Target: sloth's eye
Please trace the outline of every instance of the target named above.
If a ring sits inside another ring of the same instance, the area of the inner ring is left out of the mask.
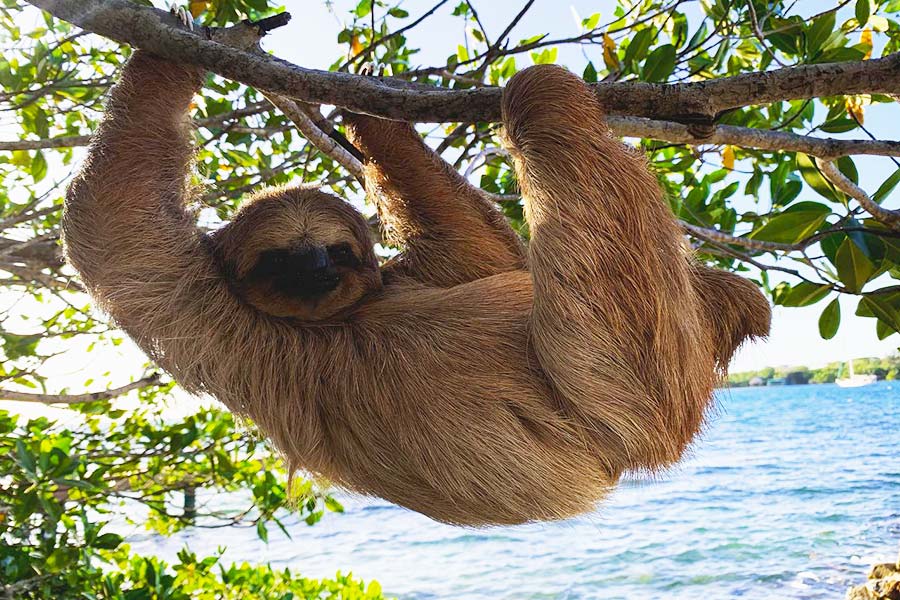
[[[331,259],[336,265],[347,266],[356,266],[358,262],[349,244],[344,243],[333,245],[328,247],[328,252]]]

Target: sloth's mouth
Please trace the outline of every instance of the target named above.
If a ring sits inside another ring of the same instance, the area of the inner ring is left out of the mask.
[[[279,278],[275,283],[275,288],[280,292],[286,295],[307,300],[320,297],[335,290],[340,284],[340,275],[335,272],[316,271],[301,273],[297,276],[288,278]]]

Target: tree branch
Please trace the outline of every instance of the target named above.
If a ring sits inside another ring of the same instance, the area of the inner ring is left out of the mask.
[[[209,129],[220,128],[226,129],[230,132],[242,133],[254,133],[262,130],[258,128],[246,128],[242,129],[236,126],[224,126],[225,122],[259,114],[269,109],[271,104],[265,101],[251,104],[244,108],[238,109],[209,117],[193,120],[195,126]],[[61,136],[36,140],[22,140],[0,141],[0,152],[5,151],[36,150],[43,149],[76,147],[89,145],[91,139],[91,135],[73,135],[71,136]]]
[[[501,89],[492,87],[462,90],[451,90],[416,84],[390,78],[379,79],[302,68],[274,57],[241,50],[204,38],[211,37],[209,28],[196,33],[177,27],[177,19],[164,11],[145,7],[123,0],[28,0],[32,4],[80,27],[123,43],[128,43],[172,60],[197,64],[228,78],[270,92],[315,104],[331,104],[382,117],[404,120],[430,122],[495,121],[499,119]],[[697,126],[694,130],[703,133],[723,111],[745,106],[834,95],[893,93],[900,87],[900,52],[878,59],[853,62],[807,65],[691,83],[664,84],[611,82],[596,84],[594,90],[609,113],[674,121]]]
[[[108,400],[125,394],[133,390],[151,386],[159,383],[159,374],[154,374],[118,388],[97,392],[73,395],[59,395],[49,394],[29,393],[10,390],[0,389],[0,400],[8,400],[40,403],[49,405],[56,404],[75,404]]]
[[[734,236],[714,229],[701,227],[679,220],[679,225],[689,234],[700,239],[721,244],[737,245],[743,247],[754,250],[774,252],[789,252],[803,249],[800,245],[779,243],[752,239],[743,237]]]
[[[689,126],[674,122],[654,120],[638,117],[610,116],[607,120],[612,131],[619,136],[652,139],[679,144],[702,144],[728,145],[777,152],[802,152],[809,155],[829,159],[847,155],[867,155],[900,156],[900,142],[858,139],[850,140],[815,137],[783,132],[725,125],[717,125],[710,135],[701,139],[692,134]],[[65,136],[40,140],[0,141],[0,151],[28,150],[83,146],[90,142],[90,135],[78,136]],[[194,124],[204,127],[213,127],[228,119],[197,119]],[[233,127],[227,131],[253,133],[258,129]],[[295,125],[306,135],[306,131],[295,121]],[[248,113],[257,114],[261,109]],[[326,144],[335,143],[324,140]],[[237,114],[228,117],[241,116]]]
[[[91,135],[76,135],[74,136],[64,136],[35,140],[0,141],[0,151],[11,151],[32,150],[83,146],[89,143]]]
[[[388,41],[397,37],[417,26],[444,5],[449,0],[441,0],[428,11],[414,21],[403,27],[385,36],[375,40],[365,48],[342,64],[338,70],[344,71],[351,65],[363,58],[367,57],[379,47]],[[374,15],[374,5],[371,9]],[[374,28],[371,33],[374,37]]]
[[[360,161],[319,127],[301,104],[289,98],[269,93],[266,98],[283,113],[297,128],[311,144],[343,166],[346,170],[359,180],[363,180],[363,168]]]
[[[619,136],[652,139],[674,143],[727,145],[779,152],[800,152],[813,156],[829,159],[847,155],[867,155],[900,156],[900,142],[856,139],[852,140],[821,138],[785,132],[726,125],[716,125],[709,135],[700,140],[691,133],[689,126],[679,123],[634,117],[610,116],[607,120],[611,130]]]
[[[61,210],[62,205],[53,205],[37,210],[25,209],[0,221],[0,231],[3,231],[16,225],[36,219]]]
[[[876,202],[863,190],[839,171],[837,167],[832,161],[817,159],[816,164],[827,179],[843,192],[857,201],[863,209],[870,213],[875,219],[894,229],[900,229],[900,212],[883,208]]]

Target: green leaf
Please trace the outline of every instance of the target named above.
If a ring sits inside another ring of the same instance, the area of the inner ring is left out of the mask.
[[[886,292],[877,291],[866,294],[861,298],[856,311],[857,316],[868,317],[875,317],[894,332],[900,333],[900,291],[894,291]]]
[[[785,206],[789,204],[798,197],[802,190],[802,183],[798,180],[789,180],[782,185],[775,187],[775,194],[772,199],[774,206]]]
[[[813,20],[806,32],[807,50],[807,56],[813,56],[823,45],[828,39],[835,27],[836,17],[835,11],[831,11]]]
[[[893,328],[889,324],[885,322],[880,319],[876,319],[876,335],[879,340],[883,340],[887,338],[896,333]]]
[[[776,292],[773,297],[775,304],[790,307],[802,307],[814,304],[826,297],[832,290],[832,286],[825,284],[816,284],[809,282],[803,281],[794,286],[790,286],[785,283],[781,284],[776,288]]]
[[[601,17],[601,13],[593,13],[590,17],[582,20],[582,28],[588,31],[595,29],[597,26]]]
[[[342,504],[331,496],[326,496],[324,500],[325,505],[328,510],[332,512],[340,513],[344,513],[344,508]]]
[[[534,64],[555,64],[557,60],[558,48],[546,48],[539,52],[535,51],[531,52],[531,57]]]
[[[589,61],[583,72],[583,78],[586,82],[593,83],[597,82],[597,72],[592,62]]]
[[[268,543],[268,533],[266,525],[262,519],[257,522],[256,528],[258,537],[264,542]]]
[[[48,170],[48,165],[46,159],[41,151],[36,151],[31,163],[31,175],[34,182],[38,183],[46,177]]]
[[[357,5],[354,11],[355,15],[359,18],[366,17],[371,12],[374,0],[361,0]]]
[[[853,160],[850,156],[841,156],[836,162],[839,171],[852,181],[854,183],[859,184],[859,178],[858,171]]]
[[[831,48],[823,52],[812,62],[817,63],[830,63],[843,62],[858,61],[863,59],[865,55],[865,51],[857,47],[842,47],[838,48]]]
[[[623,63],[633,70],[636,70],[636,61],[647,54],[654,38],[655,28],[651,27],[647,27],[637,32],[630,41],[625,51],[623,58]]]
[[[784,243],[795,243],[804,239],[819,229],[831,213],[831,209],[823,204],[808,201],[794,204],[782,212],[770,218],[766,224],[751,233],[749,237],[754,239]]]
[[[797,153],[797,165],[803,178],[815,191],[828,200],[839,203],[843,202],[843,198],[823,176],[814,162],[809,156],[801,153]]]
[[[821,314],[818,322],[819,330],[821,337],[826,340],[831,339],[835,336],[838,330],[841,318],[840,307],[839,301],[836,297],[828,304]]]
[[[381,585],[376,581],[371,581],[368,586],[366,590],[365,598],[381,598],[383,593]]]
[[[113,533],[106,533],[97,537],[93,544],[95,548],[111,550],[115,549],[122,543],[123,539],[121,536]]]
[[[852,293],[858,293],[875,272],[876,267],[861,248],[849,238],[846,238],[836,252],[834,263],[840,280]]]
[[[35,459],[22,440],[16,440],[16,448],[18,461],[24,470],[33,476],[36,471],[36,463]]]
[[[855,16],[860,27],[864,27],[868,22],[871,12],[871,0],[857,0],[855,7]]]
[[[645,61],[643,71],[643,80],[651,82],[664,82],[672,73],[676,63],[676,50],[672,44],[667,44],[657,48],[652,51]]]
[[[820,130],[827,133],[843,133],[857,128],[858,124],[855,120],[844,117],[840,117],[828,121],[819,127]]]
[[[875,202],[880,204],[895,188],[900,182],[900,169],[897,169],[893,174],[889,176],[873,194],[871,198]]]

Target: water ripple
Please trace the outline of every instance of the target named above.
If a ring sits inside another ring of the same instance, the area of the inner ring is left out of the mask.
[[[170,560],[187,540],[197,552],[213,552],[218,545],[227,545],[226,560],[276,563],[311,577],[329,577],[338,569],[368,579],[378,579],[386,591],[405,600],[460,599],[571,599],[657,597],[693,599],[701,597],[825,599],[843,596],[847,586],[862,581],[868,563],[894,559],[900,535],[900,429],[895,424],[873,427],[870,414],[898,414],[900,398],[895,384],[883,383],[860,390],[843,390],[830,385],[730,390],[720,398],[724,408],[685,464],[660,478],[629,478],[598,513],[562,523],[476,530],[453,528],[377,500],[341,496],[347,512],[328,516],[313,528],[289,519],[292,541],[272,533],[269,545],[259,541],[250,530],[232,531],[225,540],[216,532],[187,533],[167,539],[139,535],[129,540],[137,552],[154,552]]]

